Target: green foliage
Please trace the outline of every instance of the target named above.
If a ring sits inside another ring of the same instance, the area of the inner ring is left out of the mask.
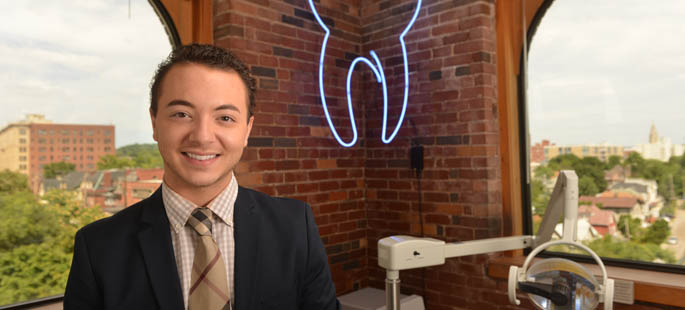
[[[606,165],[606,170],[610,170],[614,168],[616,166],[622,165],[623,164],[623,160],[621,156],[615,155],[611,155],[608,159]]]
[[[163,167],[163,161],[156,144],[133,144],[122,147],[117,150],[117,155],[108,155],[101,157],[97,165],[99,170],[129,168],[159,168]]]
[[[534,214],[540,215],[540,216],[544,215],[551,194],[549,190],[545,188],[542,181],[536,178],[532,180],[531,187],[531,192],[533,208]]]
[[[599,193],[599,189],[595,183],[592,177],[588,176],[584,176],[579,179],[578,183],[579,193],[582,196],[593,196]]]
[[[653,223],[647,230],[644,236],[642,237],[641,242],[646,243],[650,243],[658,245],[662,244],[668,237],[672,233],[668,224],[665,220],[660,219]]]
[[[675,215],[675,211],[677,206],[677,202],[675,201],[671,201],[667,203],[666,203],[664,207],[660,210],[660,216],[667,216],[674,217]]]
[[[53,179],[59,176],[65,175],[75,170],[75,165],[71,163],[63,162],[56,162],[54,163],[46,164],[43,168],[44,174],[44,178],[49,179]]]
[[[633,241],[640,241],[645,232],[645,229],[641,227],[642,221],[636,218],[633,218],[629,215],[624,214],[620,216],[617,225],[617,229],[627,238]]]
[[[658,259],[667,263],[675,264],[676,260],[674,254],[670,251],[662,249],[657,245],[652,243],[640,243],[632,241],[623,241],[614,239],[611,235],[607,235],[602,238],[594,240],[586,245],[589,247],[600,256],[603,257],[616,258],[652,262]]]
[[[134,167],[134,161],[127,157],[121,157],[114,155],[106,155],[101,157],[97,164],[98,171],[99,170],[116,169]]]
[[[76,231],[86,224],[105,216],[99,207],[88,208],[81,206],[74,193],[56,190],[47,193],[40,201],[29,192],[23,191],[0,193],[0,235],[0,305],[8,304],[62,293],[66,284],[73,248],[73,239]]]
[[[134,163],[134,167],[143,168],[159,168],[163,167],[163,161],[158,149],[157,144],[131,144],[117,149],[117,156],[126,157],[132,159]]]
[[[10,171],[6,169],[7,170],[0,171],[0,193],[7,193],[23,191],[29,191],[28,180],[27,176],[23,174]]]
[[[541,175],[553,175],[555,171],[566,170],[574,170],[579,178],[579,189],[580,195],[585,195],[592,196],[607,189],[608,184],[604,177],[606,165],[601,161],[594,157],[590,157],[580,158],[573,154],[563,154],[552,159],[548,162],[547,167],[539,166],[536,170],[536,174],[539,169]]]

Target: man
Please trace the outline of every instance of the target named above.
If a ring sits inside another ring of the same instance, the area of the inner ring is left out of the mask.
[[[254,82],[245,66],[229,52],[217,47],[206,45],[189,45],[177,49],[160,65],[152,82],[150,114],[155,139],[164,161],[165,172],[162,186],[150,197],[110,217],[85,226],[76,235],[73,261],[64,298],[64,309],[308,309],[315,310],[339,308],[324,249],[309,205],[291,199],[275,198],[238,186],[233,170],[246,146],[254,120]]]

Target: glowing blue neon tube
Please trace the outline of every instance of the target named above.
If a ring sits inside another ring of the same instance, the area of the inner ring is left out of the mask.
[[[400,35],[399,38],[402,50],[404,75],[404,95],[402,109],[397,124],[388,138],[387,135],[388,105],[387,88],[387,84],[383,68],[380,60],[375,52],[371,49],[370,54],[374,62],[365,57],[358,57],[353,60],[348,70],[346,88],[348,108],[353,134],[352,140],[348,142],[343,141],[334,126],[328,110],[325,95],[323,79],[323,74],[325,54],[328,41],[330,34],[330,30],[322,20],[315,7],[312,0],[308,0],[309,5],[316,20],[325,32],[320,55],[319,64],[319,88],[322,105],[329,126],[336,140],[344,147],[351,147],[356,143],[358,136],[357,130],[351,98],[351,78],[357,63],[362,62],[369,66],[376,77],[378,83],[381,83],[383,94],[383,106],[382,141],[387,144],[391,142],[396,136],[404,119],[408,102],[409,86],[409,74],[406,47],[404,38],[417,19],[422,4],[422,0],[417,0],[417,6],[411,19]]]

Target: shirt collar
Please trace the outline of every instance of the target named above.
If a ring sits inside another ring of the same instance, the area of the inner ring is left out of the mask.
[[[178,234],[182,230],[191,214],[198,206],[181,196],[163,182],[162,189],[163,203],[172,229]],[[215,215],[229,226],[233,227],[233,219],[234,205],[237,197],[238,187],[237,181],[233,173],[231,180],[226,188],[213,199],[207,206]]]

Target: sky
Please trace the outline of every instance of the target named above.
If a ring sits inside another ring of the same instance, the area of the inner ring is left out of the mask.
[[[685,143],[685,62],[685,1],[679,0],[646,1],[642,0],[616,0],[588,1],[556,0],[543,18],[530,46],[528,74],[529,124],[532,145],[546,138],[559,145],[602,143],[625,146],[647,143],[650,127],[654,123],[660,136],[667,137],[674,143]]]
[[[2,105],[4,113],[0,113],[0,127],[21,120],[29,113],[43,114],[54,123],[70,123],[116,125],[116,147],[134,143],[153,143],[152,134],[148,110],[149,104],[149,83],[156,67],[170,52],[171,46],[162,24],[147,0],[131,0],[131,14],[129,19],[129,0],[64,0],[56,1],[34,0],[0,1],[0,92],[3,96]]]
[[[592,1],[556,0],[542,20],[530,47],[528,89],[531,143],[546,139],[559,144],[574,144],[605,143],[628,146],[647,142],[650,125],[655,124],[660,135],[670,138],[674,143],[685,143],[685,116],[681,107],[685,102],[685,24],[685,0],[614,0]],[[159,19],[147,0],[131,0],[131,17],[127,0],[22,0],[0,2],[0,91],[3,95],[4,113],[0,114],[0,127],[23,119],[27,113],[39,113],[56,123],[115,124],[116,128],[116,146],[154,142],[148,114],[149,82],[157,65],[171,50],[169,40]]]

